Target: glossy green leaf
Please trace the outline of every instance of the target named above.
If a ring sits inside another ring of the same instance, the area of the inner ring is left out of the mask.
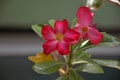
[[[87,53],[86,51],[80,50],[74,53],[73,54],[73,59],[83,59],[83,60],[87,59],[91,57],[91,54]]]
[[[74,18],[72,22],[71,27],[74,27],[78,20],[76,19],[78,18]]]
[[[89,40],[81,40],[76,44],[72,45],[71,48],[73,52],[80,51],[81,51],[81,47],[82,49],[83,47],[88,45],[88,44],[91,45],[91,44],[89,44],[89,42]]]
[[[86,45],[90,45],[89,40],[85,40],[81,43],[80,48],[81,48],[85,46]]]
[[[33,68],[34,71],[41,74],[51,74],[57,71],[58,71],[59,68],[65,65],[63,62],[57,61],[46,61],[44,62],[40,62],[34,65]]]
[[[91,56],[92,55],[86,52],[87,51],[79,50],[81,51],[77,51],[77,52],[73,54],[72,63],[73,65],[78,64],[85,63],[89,62],[87,61]]]
[[[76,52],[76,50],[80,49],[80,47],[83,42],[83,41],[80,40],[77,44],[71,45],[71,49],[72,53]]]
[[[111,46],[115,46],[120,45],[120,43],[117,39],[117,38],[111,35],[104,32],[102,33],[104,37],[101,44],[99,45]]]
[[[82,80],[84,79],[73,70],[70,70],[69,79],[70,80]]]
[[[50,26],[54,27],[54,24],[56,20],[52,19],[51,18],[48,22]]]
[[[76,59],[72,61],[72,65],[80,64],[87,63],[89,62],[87,60],[77,59],[79,60]]]
[[[32,25],[32,28],[35,33],[39,36],[42,37],[41,30],[43,25],[39,25],[35,24],[37,25]]]
[[[104,72],[101,66],[95,63],[86,63],[84,64],[83,64],[76,68],[77,71],[80,71],[90,73],[99,74],[104,73]]]
[[[99,64],[105,66],[115,68],[120,70],[120,61],[115,60],[111,60],[99,59],[94,59],[92,60]]]

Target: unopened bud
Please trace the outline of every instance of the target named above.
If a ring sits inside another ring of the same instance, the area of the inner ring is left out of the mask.
[[[92,10],[98,10],[102,5],[104,1],[105,0],[87,0],[86,2],[86,6],[90,8]]]

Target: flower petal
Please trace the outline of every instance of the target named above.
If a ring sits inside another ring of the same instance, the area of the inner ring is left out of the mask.
[[[82,31],[82,27],[84,26],[81,26],[77,23],[73,29],[74,30],[80,33],[81,35]]]
[[[76,15],[78,18],[78,23],[82,26],[87,26],[91,24],[92,22],[92,14],[89,8],[84,6],[83,6],[79,8],[76,14]]]
[[[97,23],[94,24],[90,27],[95,28],[96,28]]]
[[[55,32],[59,33],[63,33],[67,30],[68,26],[68,23],[66,19],[62,20],[64,21],[60,21],[58,20],[56,21],[54,26]]]
[[[69,52],[69,43],[64,41],[60,41],[57,46],[57,49],[60,54],[61,55],[65,55],[69,54],[70,50]]]
[[[55,39],[55,34],[53,30],[50,26],[46,25],[44,25],[42,29],[42,35],[45,40],[50,40]]]
[[[95,45],[99,44],[103,38],[103,35],[96,29],[91,27],[90,29],[89,27],[88,36],[88,37],[91,43]]]
[[[53,40],[49,40],[43,44],[43,49],[45,54],[47,55],[54,51],[55,50],[56,50],[57,41]]]
[[[74,30],[80,33],[80,37],[78,38],[82,39],[80,38],[85,39],[87,37],[87,33],[82,31],[82,28],[85,26],[81,26],[78,24],[77,23],[73,29]]]
[[[80,35],[81,34],[77,32],[71,29],[69,31],[68,29],[64,35],[64,40],[66,40],[70,42],[72,44],[74,44],[78,42]]]

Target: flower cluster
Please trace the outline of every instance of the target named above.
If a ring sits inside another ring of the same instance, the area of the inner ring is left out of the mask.
[[[70,52],[69,48],[71,44],[75,44],[81,40],[85,39],[89,39],[92,44],[96,45],[100,43],[103,37],[103,35],[96,29],[96,25],[91,25],[92,21],[93,14],[91,13],[90,9],[84,6],[83,6],[79,8],[76,15],[78,20],[74,27],[72,29],[68,29],[68,23],[66,19],[62,21],[56,20],[54,24],[54,28],[52,28],[52,27],[48,25],[44,25],[42,29],[42,34],[43,38],[47,41],[43,44],[44,53],[47,54],[47,55],[56,50],[61,54],[59,55],[65,55],[70,53]]]
[[[39,53],[38,53],[34,56],[29,56],[28,59],[36,64],[33,66],[33,70],[38,73],[41,74],[51,74],[56,72],[57,70],[60,74],[60,77],[56,79],[59,80],[83,80],[83,78],[77,73],[78,71],[90,73],[102,73],[104,72],[101,66],[114,67],[112,68],[120,69],[120,62],[116,60],[115,60],[95,59],[91,57],[91,54],[86,50],[97,46],[104,46],[102,45],[109,46],[114,46],[119,45],[119,42],[115,37],[104,32],[99,32],[97,28],[96,27],[97,23],[93,24],[92,21],[94,15],[89,8],[85,6],[81,6],[78,10],[76,14],[76,18],[74,19],[73,20],[72,25],[70,28],[66,19],[62,20],[54,20],[52,19],[47,22],[50,24],[46,24],[42,25],[41,24],[32,26],[33,30],[43,39],[45,40],[45,41],[42,46],[43,48],[43,52]],[[72,66],[77,66],[73,68]]]

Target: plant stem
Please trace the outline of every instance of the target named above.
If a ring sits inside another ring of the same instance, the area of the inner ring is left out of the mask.
[[[72,60],[72,52],[71,54],[70,52],[68,61],[67,66],[67,71],[66,76],[67,78],[65,79],[70,80],[69,73],[70,75],[70,69],[72,66],[71,62]]]
[[[106,0],[109,1],[111,3],[112,3],[118,6],[119,7],[120,7],[120,3],[119,0]]]
[[[55,61],[62,61],[62,60],[58,54],[56,53],[58,52],[54,52],[54,54],[52,55]],[[65,74],[65,70],[62,66],[58,71],[60,75],[61,76]]]

